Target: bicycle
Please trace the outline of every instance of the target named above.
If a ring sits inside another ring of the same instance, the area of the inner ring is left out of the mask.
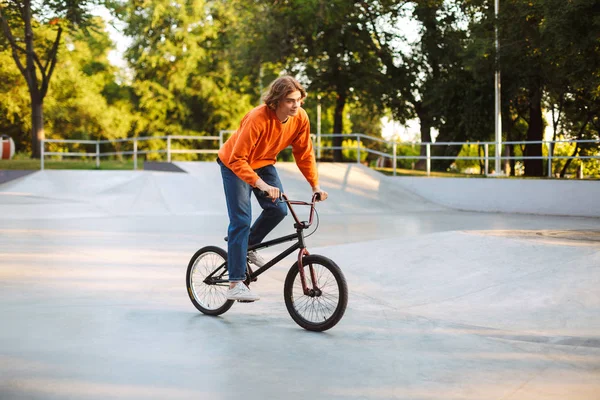
[[[285,194],[281,194],[279,201],[285,202],[295,222],[296,233],[284,236],[248,247],[248,250],[257,250],[296,240],[294,244],[269,261],[263,266],[253,271],[248,260],[245,283],[248,287],[253,282],[263,273],[291,254],[298,250],[298,258],[287,274],[284,285],[284,298],[287,310],[292,318],[298,325],[307,330],[320,332],[332,328],[341,320],[347,307],[348,291],[346,280],[339,266],[329,258],[319,255],[308,254],[305,243],[305,238],[313,234],[318,229],[318,212],[316,226],[310,234],[305,236],[304,231],[311,227],[316,210],[315,205],[318,199],[318,194],[313,195],[311,202],[289,200]],[[188,294],[193,305],[201,312],[208,315],[217,316],[223,314],[232,307],[234,300],[228,300],[225,295],[229,287],[227,264],[227,251],[217,246],[206,246],[197,251],[189,262],[186,275],[186,285]],[[310,206],[309,221],[300,221],[292,205]]]

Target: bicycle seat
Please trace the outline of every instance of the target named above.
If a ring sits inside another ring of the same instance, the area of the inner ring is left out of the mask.
[[[228,236],[226,236],[225,238],[224,236],[224,241],[228,242]]]

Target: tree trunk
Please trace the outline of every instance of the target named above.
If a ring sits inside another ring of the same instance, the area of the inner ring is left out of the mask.
[[[540,84],[536,84],[534,88],[531,90],[529,111],[530,113],[529,124],[527,132],[527,141],[539,141],[543,140],[542,100],[542,92]],[[543,165],[543,159],[524,159],[525,172],[525,176],[544,176]],[[542,143],[535,143],[533,144],[527,144],[525,150],[525,156],[532,157],[542,157]]]
[[[431,135],[431,130],[433,123],[432,119],[427,108],[422,105],[422,103],[416,104],[415,110],[419,119],[420,125],[420,129],[421,141],[420,156],[424,158],[427,154],[427,150],[425,144],[432,142]],[[425,170],[427,159],[420,159],[415,165],[415,169],[420,170]]]
[[[516,176],[516,159],[512,158],[514,159],[510,159],[510,168],[511,176]],[[516,151],[517,145],[511,145],[510,147],[511,151],[510,152],[512,156],[515,156],[516,155]]]
[[[573,160],[573,156],[574,157],[578,154],[579,150],[579,144],[577,143],[575,148],[572,154],[571,153],[571,158],[567,159],[560,173],[560,178],[564,178],[568,169],[570,165]]]
[[[335,133],[343,134],[343,117],[346,100],[346,95],[342,93],[338,93],[337,96],[334,115],[334,124],[333,128]],[[333,149],[333,162],[343,162],[342,149]],[[342,147],[342,139],[344,139],[340,136],[333,138],[333,147]]]
[[[32,94],[31,97],[31,105],[32,111],[31,115],[32,121],[31,139],[32,147],[32,158],[41,158],[41,142],[45,137],[44,133],[43,110],[43,101],[40,96],[36,96]]]
[[[510,159],[511,155],[512,146],[510,145],[505,145],[504,148],[505,149],[504,153],[507,158],[505,159],[504,164],[504,174],[507,176],[514,176],[514,166],[512,162],[515,160]]]

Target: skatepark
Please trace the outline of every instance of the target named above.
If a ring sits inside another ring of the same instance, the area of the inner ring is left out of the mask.
[[[331,197],[318,205],[319,228],[307,241],[309,252],[329,257],[343,269],[349,288],[348,310],[339,324],[325,333],[305,332],[287,314],[282,294],[284,277],[294,261],[293,256],[259,277],[253,288],[262,298],[253,304],[238,304],[220,317],[204,316],[193,307],[185,290],[185,272],[191,255],[206,244],[226,247],[227,216],[220,174],[216,163],[174,163],[185,172],[137,171],[40,171],[0,184],[0,318],[0,399],[255,399],[600,399],[600,190],[597,182],[534,180],[387,177],[358,164],[319,164],[320,181]],[[311,190],[293,163],[276,164],[288,197],[307,201]],[[293,233],[290,216],[271,235]]]

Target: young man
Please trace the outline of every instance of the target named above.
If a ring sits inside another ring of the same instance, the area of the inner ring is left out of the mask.
[[[312,188],[313,193],[319,193],[322,201],[329,195],[319,187],[317,169],[310,134],[310,126],[307,114],[301,107],[307,93],[297,80],[289,76],[284,76],[273,81],[263,99],[265,103],[250,111],[242,120],[238,129],[226,142],[219,151],[217,162],[220,164],[230,223],[228,229],[228,268],[230,287],[227,293],[227,299],[234,300],[254,301],[260,298],[244,284],[246,269],[246,258],[259,267],[266,263],[256,252],[247,252],[248,245],[260,243],[287,215],[286,203],[275,201],[284,190],[274,166],[278,152],[291,145],[296,164]],[[253,190],[263,211],[251,227],[251,194]],[[262,192],[268,192],[268,198]]]

